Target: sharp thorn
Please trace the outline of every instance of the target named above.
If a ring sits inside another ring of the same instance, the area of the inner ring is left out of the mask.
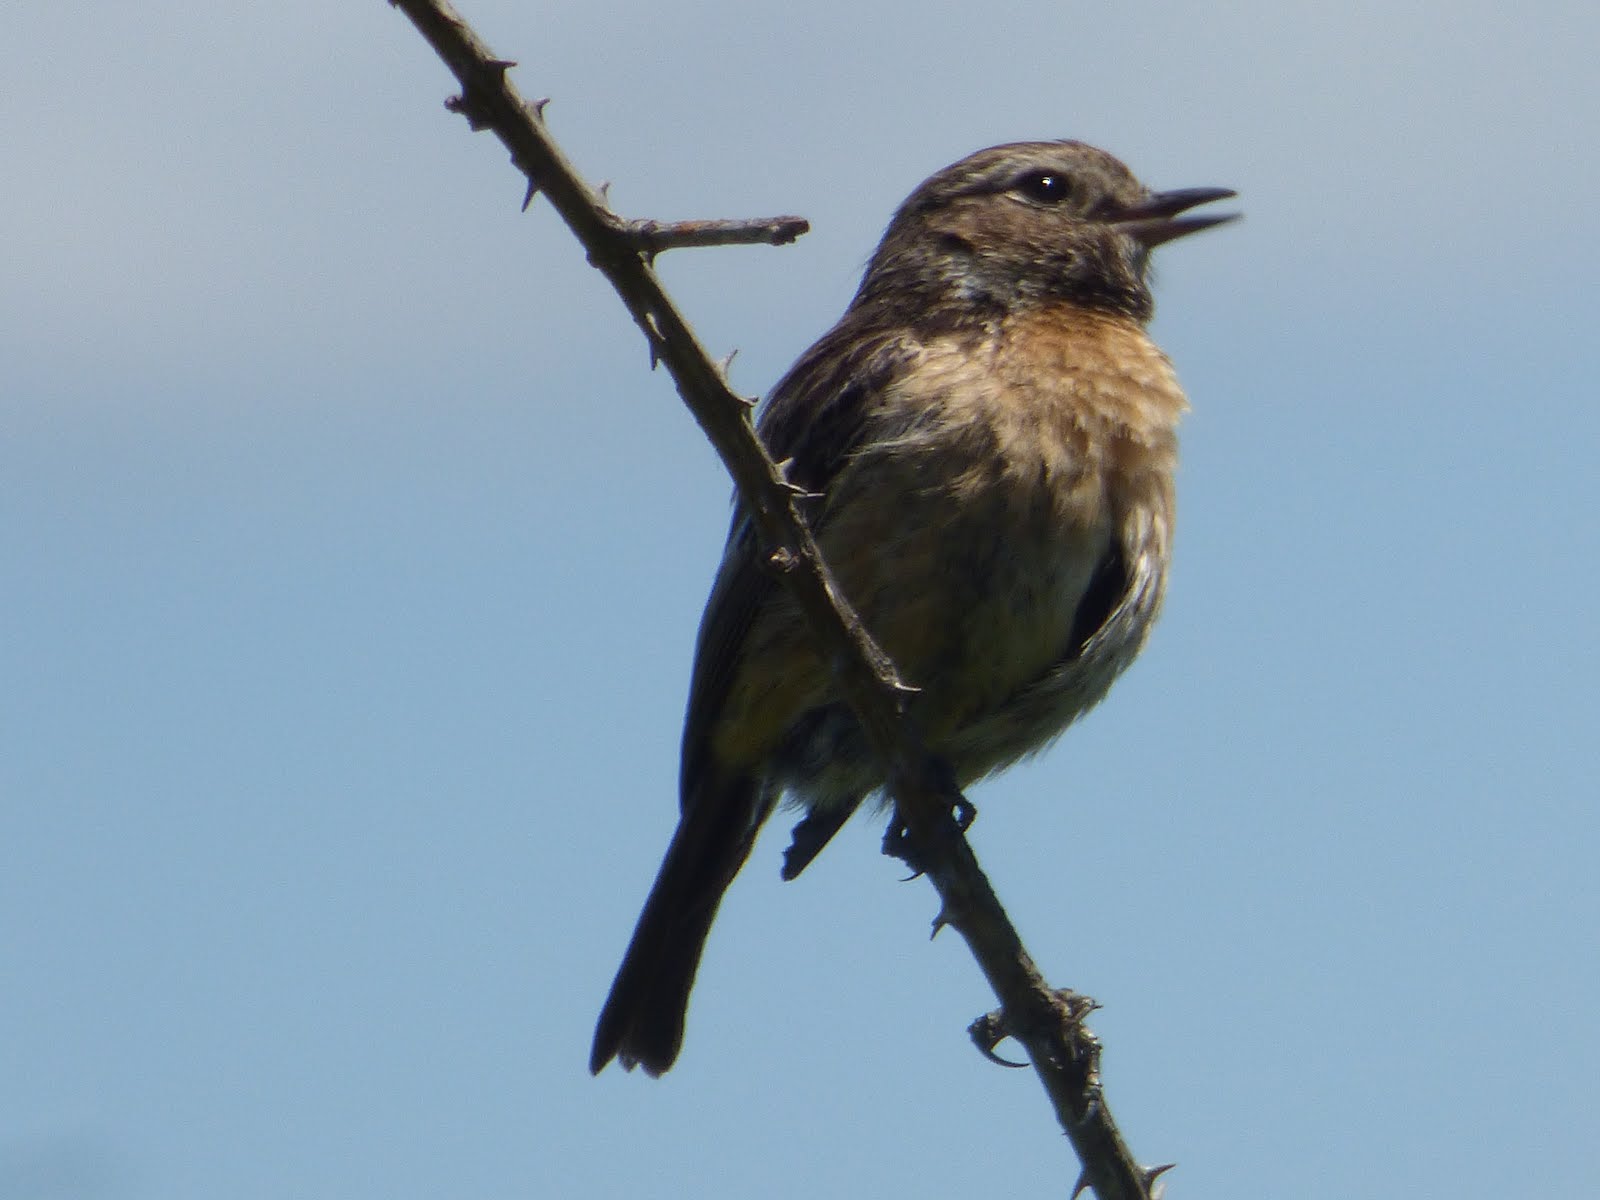
[[[659,348],[664,339],[655,315],[654,311],[647,311],[644,315],[643,325],[649,347],[650,357],[650,369],[654,372],[660,361],[660,355]]]
[[[542,120],[545,109],[550,102],[551,97],[543,97],[529,103],[527,106],[536,120]]]
[[[802,486],[789,480],[788,476],[795,464],[795,459],[790,457],[774,464],[782,480],[782,485],[789,494],[799,499],[812,500],[820,500],[824,498],[824,494],[811,491]]]
[[[538,184],[534,180],[529,179],[526,191],[521,207],[521,211],[526,212],[537,195],[540,189]]]
[[[1158,1166],[1146,1169],[1142,1173],[1144,1184],[1152,1200],[1159,1200],[1164,1192],[1164,1182],[1158,1182],[1160,1176],[1173,1169],[1177,1163],[1167,1163]]]
[[[1075,1200],[1091,1186],[1088,1177],[1087,1172],[1081,1172],[1073,1189],[1068,1200]]]

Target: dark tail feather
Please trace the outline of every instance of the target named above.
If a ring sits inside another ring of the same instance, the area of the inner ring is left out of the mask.
[[[713,789],[701,787],[686,808],[640,917],[597,1024],[590,1062],[591,1073],[598,1073],[615,1057],[630,1071],[637,1064],[654,1078],[671,1067],[681,1048],[688,999],[700,958],[721,898],[748,857],[757,834],[773,805],[749,779],[740,779]]]
[[[843,805],[831,809],[812,810],[793,828],[791,846],[784,852],[784,865],[780,876],[786,881],[792,881],[808,866],[855,812],[863,798],[857,797]]]

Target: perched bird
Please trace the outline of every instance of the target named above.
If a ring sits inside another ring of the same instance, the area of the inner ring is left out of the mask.
[[[761,439],[795,484],[818,497],[809,513],[816,539],[843,592],[916,693],[909,703],[919,732],[964,786],[1039,750],[1100,699],[1141,648],[1162,601],[1173,523],[1176,426],[1187,405],[1169,361],[1144,332],[1153,307],[1146,276],[1151,248],[1232,218],[1179,214],[1235,193],[1219,187],[1150,192],[1112,155],[1076,141],[1002,144],[973,154],[924,181],[896,212],[845,315],[786,373],[758,418]],[[794,602],[770,572],[747,514],[737,511],[700,628],[682,745],[679,823],[598,1022],[589,1066],[596,1073],[614,1058],[654,1076],[668,1070],[680,1052],[689,993],[717,907],[780,797],[804,810],[782,873],[795,878],[884,778],[862,731],[838,696]]]

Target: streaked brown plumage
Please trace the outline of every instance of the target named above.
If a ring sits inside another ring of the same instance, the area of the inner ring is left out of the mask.
[[[811,517],[819,544],[849,600],[918,693],[912,702],[920,732],[964,786],[1042,748],[1101,697],[1137,653],[1162,602],[1172,526],[1177,421],[1187,405],[1168,361],[1143,331],[1152,309],[1145,276],[1150,248],[1228,218],[1177,215],[1230,192],[1218,188],[1151,194],[1113,157],[1078,142],[1019,143],[983,150],[928,179],[896,213],[849,309],[776,386],[758,424],[764,442],[798,485],[821,496]],[[839,700],[791,599],[765,568],[749,522],[738,511],[701,626],[684,734],[678,827],[598,1023],[590,1070],[616,1059],[660,1075],[679,1053],[688,994],[717,905],[782,795],[805,809],[782,873],[797,876],[863,799],[882,787],[882,775],[855,721]]]

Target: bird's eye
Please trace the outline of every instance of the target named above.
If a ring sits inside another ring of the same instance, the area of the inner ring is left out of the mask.
[[[1014,190],[1029,199],[1042,204],[1060,204],[1071,196],[1071,187],[1068,178],[1060,172],[1039,170],[1023,174],[1014,185]]]

